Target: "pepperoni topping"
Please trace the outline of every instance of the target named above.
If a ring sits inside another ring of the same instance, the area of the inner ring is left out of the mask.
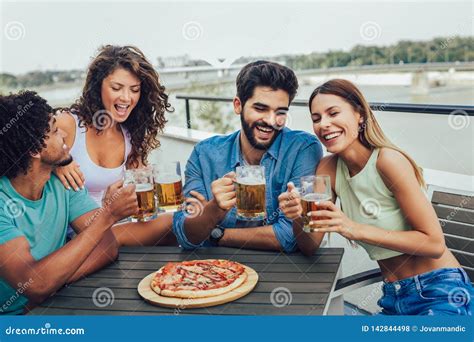
[[[224,287],[235,281],[245,270],[243,266],[235,262],[223,260],[195,260],[193,261],[186,261],[179,263],[168,263],[155,275],[154,282],[161,290],[167,289],[176,291],[183,290],[209,290]]]

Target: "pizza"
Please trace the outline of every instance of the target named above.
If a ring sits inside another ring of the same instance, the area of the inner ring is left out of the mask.
[[[181,298],[202,298],[216,296],[232,291],[242,285],[247,279],[247,274],[243,265],[239,263],[231,261],[218,259],[209,259],[207,260],[198,260],[186,261],[177,263],[171,262],[160,268],[153,278],[150,285],[153,291],[161,296]]]

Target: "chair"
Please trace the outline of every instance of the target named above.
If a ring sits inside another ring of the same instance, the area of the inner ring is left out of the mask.
[[[428,195],[438,218],[444,234],[447,247],[455,256],[472,281],[474,280],[474,246],[473,242],[474,236],[474,193],[466,191],[451,189],[430,185],[428,188]],[[338,280],[331,295],[331,303],[328,312],[329,315],[342,315],[344,311],[344,304],[343,295],[351,291],[382,281],[382,276],[379,269],[374,269],[356,274]]]

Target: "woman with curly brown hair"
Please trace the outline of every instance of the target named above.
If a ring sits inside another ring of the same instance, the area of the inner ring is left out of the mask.
[[[86,186],[91,196],[96,202],[101,203],[103,194],[109,185],[122,179],[126,168],[136,168],[146,165],[149,152],[160,146],[156,135],[162,131],[166,122],[165,113],[172,111],[165,89],[160,83],[158,74],[152,65],[138,48],[133,46],[117,46],[107,45],[99,49],[99,53],[90,64],[81,97],[66,111],[62,111],[57,118],[58,126],[67,133],[66,143],[74,160],[69,165],[57,168],[56,174],[66,188],[76,191]]]

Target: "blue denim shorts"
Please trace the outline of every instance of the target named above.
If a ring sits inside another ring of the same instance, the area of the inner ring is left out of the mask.
[[[469,278],[465,271],[460,268],[443,268],[394,282],[383,282],[383,296],[377,303],[382,309],[381,314],[392,315],[471,315],[474,311],[474,291]]]

